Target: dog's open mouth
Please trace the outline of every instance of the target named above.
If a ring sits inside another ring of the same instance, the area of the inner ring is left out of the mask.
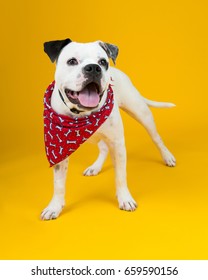
[[[70,102],[71,102],[78,105],[80,107],[89,108],[93,108],[97,107],[100,101],[102,94],[100,91],[99,86],[99,85],[93,82],[92,82],[87,85],[80,91],[79,92],[73,91],[67,88],[65,88],[65,93]]]

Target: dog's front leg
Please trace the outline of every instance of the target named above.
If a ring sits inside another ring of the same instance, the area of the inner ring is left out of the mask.
[[[68,159],[66,159],[54,166],[54,171],[53,169],[54,175],[54,192],[53,197],[51,201],[47,207],[42,211],[41,215],[41,219],[44,220],[49,220],[57,218],[61,212],[65,204],[65,185],[66,177],[68,166]]]
[[[110,147],[110,151],[115,170],[116,191],[116,195],[118,200],[120,210],[132,211],[136,210],[137,206],[137,204],[131,195],[129,190],[127,186],[126,169],[126,151],[125,146],[124,139],[121,139],[117,142],[111,143],[109,149]]]

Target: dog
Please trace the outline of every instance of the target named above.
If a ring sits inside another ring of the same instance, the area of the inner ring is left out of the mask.
[[[101,170],[108,153],[110,152],[115,170],[116,194],[120,210],[133,211],[137,209],[137,203],[133,198],[127,186],[126,175],[126,152],[122,120],[119,111],[119,107],[144,126],[153,141],[160,152],[165,164],[170,167],[174,167],[177,164],[175,158],[165,145],[157,131],[152,114],[149,107],[166,108],[176,106],[171,103],[151,101],[143,97],[134,86],[126,74],[114,67],[110,67],[110,58],[115,63],[119,51],[117,46],[99,41],[87,43],[80,43],[74,42],[69,39],[57,40],[44,43],[44,50],[52,62],[56,62],[55,83],[52,89],[52,94],[50,100],[50,105],[53,111],[49,114],[57,113],[58,118],[65,116],[77,122],[81,119],[87,118],[94,114],[98,114],[102,108],[106,107],[106,99],[112,106],[110,113],[100,127],[89,138],[98,144],[99,154],[95,162],[84,171],[84,176],[96,176]],[[54,193],[52,199],[47,207],[41,212],[41,220],[49,220],[57,218],[60,214],[65,204],[65,184],[68,162],[68,158],[66,154],[64,159],[56,163],[52,161],[54,165]],[[109,98],[109,87],[114,91]],[[58,158],[52,149],[54,159]],[[62,126],[57,129],[61,130]],[[76,142],[76,140],[70,142]]]

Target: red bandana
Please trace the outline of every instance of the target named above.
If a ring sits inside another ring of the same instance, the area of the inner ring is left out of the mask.
[[[77,118],[79,117],[71,117],[64,115],[57,114],[51,107],[51,97],[54,87],[55,82],[52,82],[47,89],[45,93],[44,100],[44,134],[46,154],[49,162],[50,163],[50,167],[60,162],[66,158],[75,151],[77,150],[80,145],[86,141],[89,137],[93,135],[100,126],[104,123],[111,113],[114,103],[113,94],[113,90],[110,84],[107,93],[107,97],[105,102],[103,106],[96,112],[94,112],[88,116]]]

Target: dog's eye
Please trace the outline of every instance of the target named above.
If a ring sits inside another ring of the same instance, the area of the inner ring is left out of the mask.
[[[107,68],[108,66],[108,61],[107,63],[106,59],[100,59],[99,61],[99,65],[103,66]]]
[[[76,58],[72,58],[68,60],[67,63],[69,66],[73,66],[78,64],[78,62]]]

